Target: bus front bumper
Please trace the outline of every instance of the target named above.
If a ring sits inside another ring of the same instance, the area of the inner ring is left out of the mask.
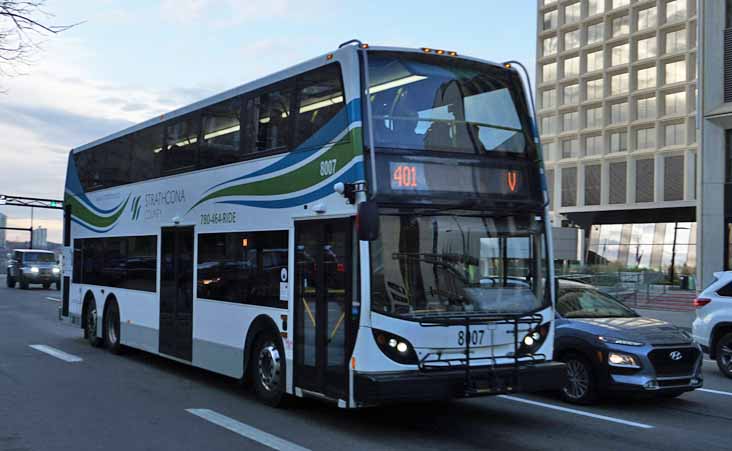
[[[470,367],[470,379],[466,379],[465,368],[459,369],[378,373],[356,373],[354,378],[355,386],[355,397],[358,402],[366,404],[388,402],[431,400],[492,395],[523,392],[558,391],[565,385],[567,376],[565,365],[560,362],[544,362],[540,363],[520,365],[517,369],[512,366],[482,367]]]

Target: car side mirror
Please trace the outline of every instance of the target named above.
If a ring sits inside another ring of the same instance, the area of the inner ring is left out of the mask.
[[[362,241],[375,241],[379,236],[379,216],[378,205],[373,201],[366,201],[358,204],[357,230],[358,234],[358,239]]]

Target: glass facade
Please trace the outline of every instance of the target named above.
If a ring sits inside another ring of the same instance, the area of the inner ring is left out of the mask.
[[[670,223],[620,224],[593,225],[591,229],[588,250],[588,264],[615,264],[623,267],[643,269],[667,272],[673,260],[676,274],[692,274],[696,267],[696,223],[692,222]]]

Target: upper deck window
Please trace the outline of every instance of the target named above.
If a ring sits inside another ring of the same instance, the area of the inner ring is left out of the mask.
[[[514,89],[505,71],[490,65],[452,59],[406,54],[375,52],[369,59],[369,71],[375,145],[384,148],[442,151],[476,154],[491,152],[525,153],[527,141],[524,125],[517,109]]]

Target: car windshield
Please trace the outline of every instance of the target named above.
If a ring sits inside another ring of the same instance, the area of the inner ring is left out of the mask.
[[[55,255],[51,253],[23,253],[23,261],[29,263],[51,263],[55,262]]]
[[[556,307],[559,314],[566,318],[609,318],[634,317],[638,316],[635,312],[610,296],[592,288],[560,288],[558,294]]]
[[[402,53],[372,52],[369,57],[369,76],[375,143],[377,147],[422,150],[445,151],[474,154],[497,151],[515,153],[526,153],[527,137],[516,104],[514,90],[505,70],[491,65],[452,58]]]
[[[528,313],[548,304],[544,286],[546,267],[543,222],[533,215],[498,217],[401,213],[396,212],[381,216],[380,231],[382,236],[371,244],[372,282],[373,286],[372,309],[376,312],[414,319],[488,314],[495,315]]]

